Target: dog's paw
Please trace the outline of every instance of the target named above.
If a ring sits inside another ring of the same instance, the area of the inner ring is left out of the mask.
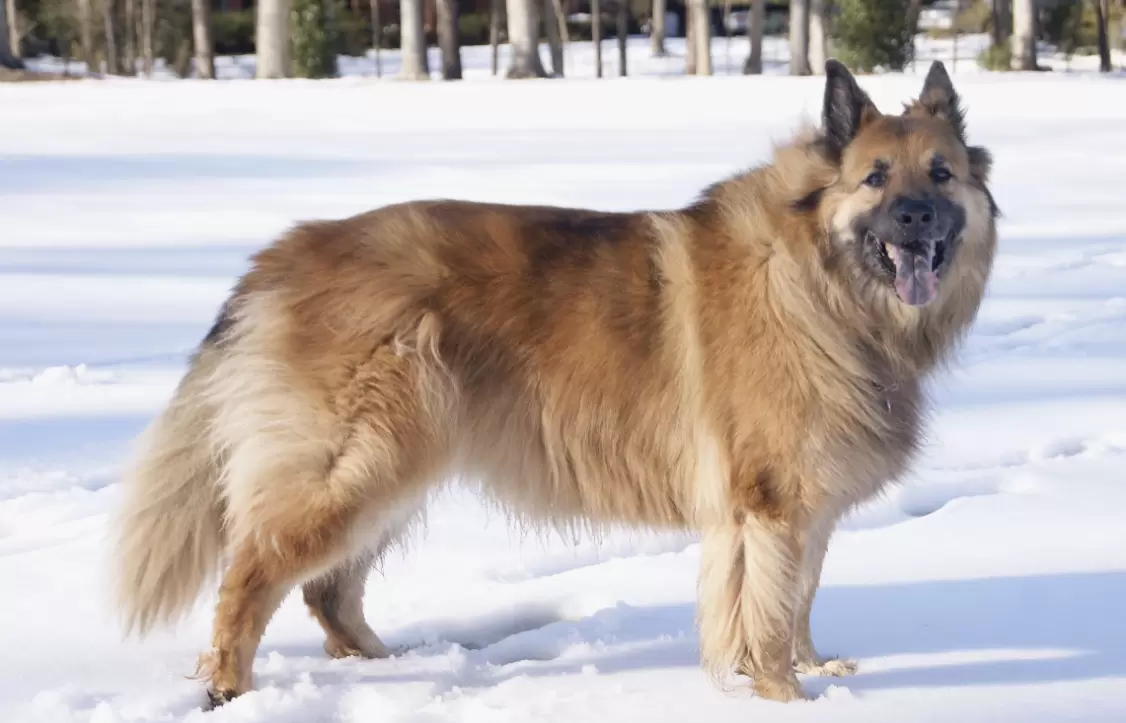
[[[805,692],[795,675],[779,679],[763,677],[753,680],[753,689],[756,696],[769,700],[780,702],[789,702],[801,700],[810,700],[811,696]]]
[[[233,690],[215,690],[208,688],[206,692],[208,700],[205,710],[213,710],[222,706],[228,703],[240,694]]]
[[[795,662],[796,671],[803,674],[834,677],[843,677],[857,673],[858,664],[855,660],[835,658]]]

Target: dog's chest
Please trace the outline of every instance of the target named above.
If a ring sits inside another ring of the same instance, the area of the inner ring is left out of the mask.
[[[852,424],[840,425],[833,429],[822,427],[811,436],[814,442],[811,447],[815,470],[813,475],[821,485],[823,492],[833,497],[842,497],[850,504],[858,503],[876,494],[888,484],[902,477],[907,470],[919,446],[921,434],[921,397],[916,382],[877,387],[874,401],[875,407],[870,409],[876,424],[866,424],[859,418]]]

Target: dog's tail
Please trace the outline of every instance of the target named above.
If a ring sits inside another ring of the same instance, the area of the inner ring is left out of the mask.
[[[223,513],[219,490],[220,462],[210,442],[209,427],[214,411],[203,390],[219,351],[205,343],[164,411],[141,436],[135,458],[123,478],[124,498],[116,525],[116,600],[128,636],[135,628],[142,637],[156,625],[175,622],[192,606],[204,586],[217,573],[223,548]]]

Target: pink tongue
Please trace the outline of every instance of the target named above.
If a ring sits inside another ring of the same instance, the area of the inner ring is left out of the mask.
[[[935,272],[931,270],[933,258],[933,249],[924,254],[913,254],[899,247],[892,247],[892,260],[896,269],[896,278],[894,284],[897,294],[902,301],[913,306],[922,306],[933,300],[937,293],[938,278]]]

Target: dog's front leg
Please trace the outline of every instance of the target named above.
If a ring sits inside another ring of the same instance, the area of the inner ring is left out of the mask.
[[[772,700],[789,701],[806,697],[795,674],[793,660],[796,605],[803,558],[802,543],[804,537],[798,521],[748,512],[743,520],[709,527],[703,534],[699,597],[700,646],[703,665],[716,679],[725,676],[734,668],[751,676],[756,694]]]
[[[819,585],[823,562],[831,536],[839,516],[836,508],[827,508],[816,515],[805,536],[804,549],[804,560],[799,588],[796,619],[794,661],[798,672],[818,675],[841,676],[853,674],[858,666],[854,660],[822,657],[818,654],[812,640],[810,620],[813,602]]]

